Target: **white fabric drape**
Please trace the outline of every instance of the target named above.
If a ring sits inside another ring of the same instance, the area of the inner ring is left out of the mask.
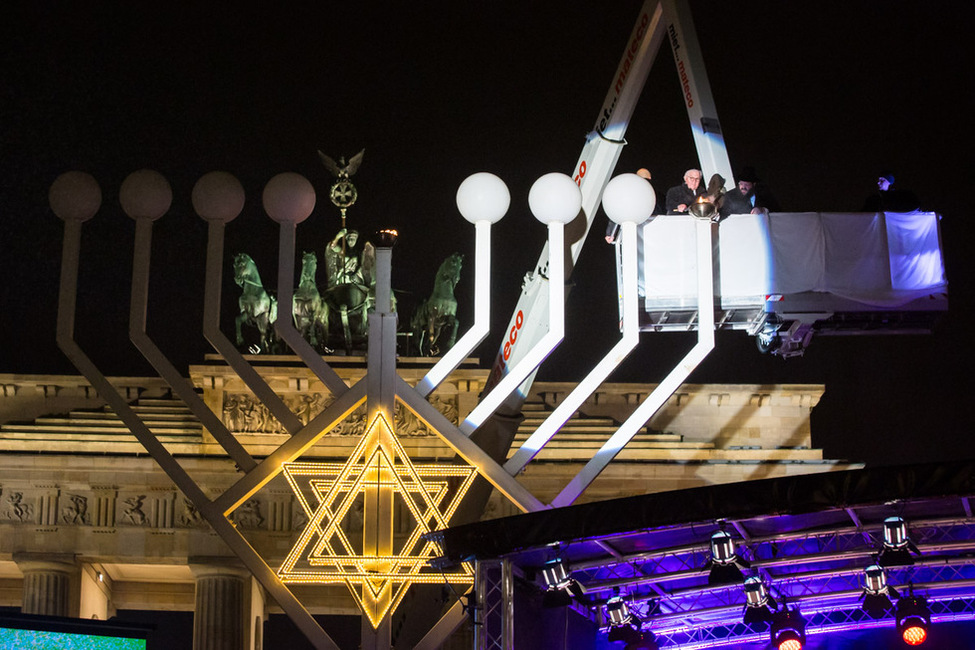
[[[937,213],[816,213],[812,212],[733,215],[720,222],[716,244],[716,287],[724,307],[763,303],[767,295],[824,292],[873,306],[895,307],[923,295],[945,291],[946,283],[938,229]],[[696,300],[696,272],[693,217],[681,215],[660,215],[648,222],[641,230],[641,292],[651,309],[694,307]]]

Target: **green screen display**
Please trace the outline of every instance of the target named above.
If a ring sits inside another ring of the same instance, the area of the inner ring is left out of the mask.
[[[22,650],[28,648],[32,650],[146,650],[146,639],[139,639],[35,630],[4,628],[0,627],[0,650]]]

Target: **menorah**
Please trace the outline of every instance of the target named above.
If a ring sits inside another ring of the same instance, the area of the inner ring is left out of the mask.
[[[606,214],[622,227],[621,339],[503,466],[469,438],[538,367],[563,339],[565,266],[560,255],[543,267],[547,290],[547,329],[493,385],[458,427],[428,401],[431,394],[487,336],[490,317],[490,229],[508,210],[511,195],[503,181],[493,174],[477,173],[465,180],[457,191],[458,209],[475,228],[474,323],[414,387],[396,373],[397,317],[391,306],[391,255],[397,232],[388,229],[377,234],[376,303],[370,315],[366,374],[350,387],[300,334],[288,316],[276,320],[276,332],[335,398],[325,409],[304,424],[222,332],[219,320],[226,225],[240,214],[245,192],[237,179],[222,171],[204,175],[191,191],[194,209],[208,224],[203,321],[203,336],[290,435],[286,441],[261,460],[253,457],[150,338],[146,329],[153,222],[168,213],[173,195],[166,179],[154,171],[138,170],[125,179],[119,193],[122,209],[136,221],[129,321],[130,340],[217,441],[241,473],[235,483],[215,497],[193,480],[73,338],[83,223],[95,215],[101,206],[101,191],[95,179],[84,172],[66,172],[52,183],[49,198],[53,212],[65,222],[57,331],[59,346],[215,531],[317,649],[338,648],[287,585],[292,583],[347,584],[365,617],[362,648],[391,647],[390,616],[412,583],[472,583],[474,574],[466,565],[445,575],[429,564],[438,552],[428,533],[448,526],[474,476],[478,474],[525,512],[572,504],[714,346],[711,220],[697,220],[697,262],[700,323],[696,345],[549,505],[539,500],[515,478],[638,343],[637,227],[652,214],[656,198],[650,183],[631,173],[610,180],[602,195]],[[276,572],[233,525],[232,513],[277,476],[284,474],[309,522],[283,565]],[[292,314],[296,229],[315,209],[315,190],[304,177],[288,172],[272,178],[263,189],[263,209],[279,226],[277,293],[280,314]],[[580,186],[567,175],[552,173],[537,179],[529,194],[530,211],[549,229],[547,249],[568,255],[564,227],[575,219],[586,219]],[[397,402],[412,412],[466,463],[444,466],[412,463],[391,426]],[[302,455],[364,403],[369,427],[345,463],[299,462]],[[436,648],[464,617],[459,601],[416,647]],[[393,547],[394,503],[397,499],[406,504],[417,525],[405,543]],[[356,499],[363,500],[362,540],[351,540],[339,525]]]

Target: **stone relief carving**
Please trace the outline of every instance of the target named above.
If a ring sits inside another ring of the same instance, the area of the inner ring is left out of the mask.
[[[308,394],[307,393],[299,396],[291,402],[286,401],[300,419],[303,424],[306,424],[316,415],[326,408],[327,404],[323,395],[318,393]]]
[[[327,433],[328,436],[359,436],[365,433],[366,423],[364,410],[361,408],[352,413],[344,420],[340,422]]]
[[[286,430],[270,413],[266,406],[254,397],[246,394],[228,394],[224,398],[223,422],[232,432],[242,433],[287,434]],[[285,403],[297,415],[305,425],[332,402],[332,397],[314,393],[283,398]],[[397,405],[394,417],[396,433],[401,436],[428,436],[433,435],[421,421],[411,412],[401,405]],[[364,409],[359,409],[348,418],[332,429],[327,435],[347,436],[364,434],[367,423]],[[458,419],[458,411],[455,400],[433,397],[430,402],[450,421],[456,423]]]
[[[72,494],[67,494],[68,502],[61,510],[61,522],[65,524],[80,525],[90,525],[90,517],[88,511],[88,498],[80,495]]]
[[[147,495],[138,495],[127,498],[123,501],[124,505],[123,510],[123,519],[128,523],[138,526],[146,526],[149,522],[148,518],[142,509],[143,503]]]
[[[261,502],[256,499],[249,499],[238,508],[234,514],[234,520],[237,525],[242,528],[256,529],[264,527],[265,519],[261,511],[262,509]]]
[[[429,402],[441,412],[449,421],[455,424],[459,424],[459,412],[457,407],[456,398],[449,399],[445,399],[438,396],[429,397]]]
[[[170,505],[175,510],[170,517],[162,516],[160,521],[154,523],[150,512],[146,509],[148,494],[138,494],[121,499],[118,506],[118,523],[122,525],[155,528],[177,527],[184,528],[201,528],[207,525],[202,515],[189,499],[178,493],[170,493]],[[58,513],[57,525],[112,526],[115,521],[94,522],[96,510],[100,512],[106,508],[102,505],[95,506],[96,498],[78,494],[64,493],[60,497],[52,496],[50,507]],[[44,523],[38,521],[38,510],[31,501],[36,498],[29,493],[5,490],[0,493],[0,522],[28,524]],[[243,503],[233,517],[236,524],[246,529],[266,529],[267,525],[262,502],[255,498]],[[292,524],[293,530],[303,528],[307,521],[296,502],[293,507]],[[56,524],[52,520],[49,525]]]
[[[14,521],[20,523],[29,523],[33,522],[33,504],[23,503],[24,496],[22,492],[9,492],[4,498],[2,504],[2,510],[0,510],[0,518],[9,521]]]
[[[394,412],[394,421],[393,425],[396,433],[400,436],[427,436],[431,434],[418,418],[410,411],[398,404]]]
[[[184,496],[181,496],[181,509],[176,518],[177,525],[181,527],[199,527],[203,525],[204,521],[202,515],[196,508],[191,501]]]

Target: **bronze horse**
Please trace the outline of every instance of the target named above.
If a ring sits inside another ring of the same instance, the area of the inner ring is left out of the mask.
[[[238,302],[240,313],[236,319],[236,342],[239,347],[245,342],[241,330],[243,323],[256,327],[259,333],[259,342],[257,352],[272,352],[276,346],[277,338],[273,325],[277,317],[277,300],[267,293],[263,286],[255,263],[249,255],[242,253],[235,255],[233,266],[235,283],[243,289]]]
[[[419,356],[433,356],[441,354],[441,349],[446,350],[453,346],[456,340],[458,325],[456,316],[457,302],[454,296],[454,290],[459,280],[463,257],[460,253],[453,253],[440,266],[436,275],[433,292],[430,297],[418,306],[411,320],[411,328]]]
[[[298,287],[294,293],[293,302],[293,316],[295,328],[310,345],[315,346],[324,341],[327,335],[328,323],[328,306],[322,299],[316,284],[317,264],[317,258],[313,252],[305,252],[302,257],[301,273]]]

